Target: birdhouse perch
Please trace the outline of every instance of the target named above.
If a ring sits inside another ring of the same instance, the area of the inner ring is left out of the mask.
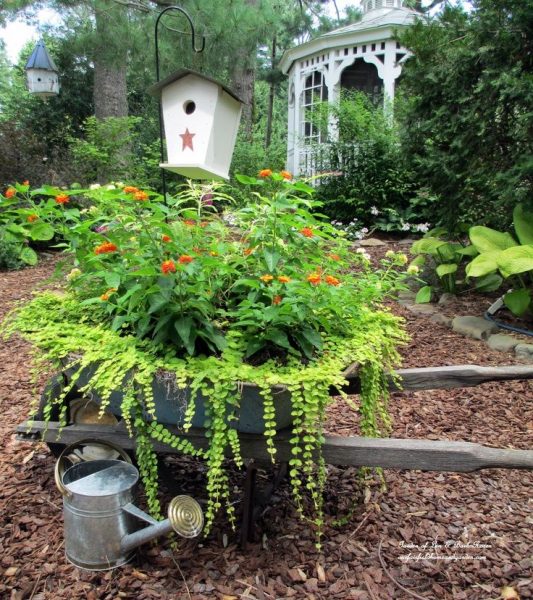
[[[149,93],[160,98],[162,109],[167,152],[167,162],[159,165],[163,168],[179,173],[193,179],[228,179],[230,166],[236,139],[243,102],[230,89],[215,80],[193,71],[182,68],[148,89]]]

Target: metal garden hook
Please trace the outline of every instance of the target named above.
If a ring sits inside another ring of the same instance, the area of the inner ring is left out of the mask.
[[[156,73],[156,81],[160,82],[159,40],[158,42],[158,29],[159,23],[163,15],[169,11],[175,10],[183,14],[188,21],[191,29],[191,39],[192,49],[194,53],[201,53],[205,47],[205,37],[201,36],[201,46],[197,49],[196,44],[195,29],[191,18],[185,10],[177,6],[169,6],[161,11],[158,16],[155,23],[155,51]],[[164,141],[163,120],[161,103],[160,101],[159,108],[160,145],[160,150],[161,162],[164,162]],[[163,198],[166,203],[166,181],[165,172],[163,169],[161,173]]]
[[[158,83],[160,79],[159,51],[158,30],[159,23],[163,15],[169,11],[175,10],[183,14],[188,21],[191,29],[191,43],[193,52],[200,53],[205,49],[205,37],[201,36],[201,45],[198,49],[196,46],[196,36],[194,26],[191,18],[185,10],[177,6],[169,6],[160,12],[155,23],[155,43],[156,65],[156,78]]]

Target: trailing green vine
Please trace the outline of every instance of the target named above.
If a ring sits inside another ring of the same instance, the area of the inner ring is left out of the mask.
[[[228,351],[217,357],[180,359],[163,353],[154,345],[131,336],[121,335],[98,325],[98,312],[91,306],[81,308],[74,297],[45,291],[10,316],[3,324],[3,336],[18,332],[40,350],[40,363],[48,362],[69,372],[69,381],[58,398],[51,398],[44,410],[44,419],[50,420],[53,406],[61,407],[61,418],[65,426],[66,397],[75,387],[99,400],[101,412],[109,410],[120,413],[136,441],[136,453],[150,511],[156,516],[161,512],[157,495],[157,462],[153,441],[165,444],[183,453],[205,459],[208,467],[207,488],[206,531],[210,528],[219,509],[224,507],[231,525],[235,520],[224,460],[231,454],[236,465],[243,466],[237,429],[243,381],[257,386],[263,401],[264,434],[269,454],[275,461],[276,404],[282,386],[290,392],[292,421],[291,456],[289,463],[290,484],[297,509],[302,516],[308,513],[305,497],[310,497],[311,520],[320,534],[323,523],[322,502],[326,473],[321,451],[325,410],[330,401],[329,390],[332,385],[340,390],[345,381],[341,373],[350,362],[359,363],[362,386],[360,397],[361,431],[366,436],[386,435],[390,427],[387,405],[388,394],[384,371],[391,369],[398,360],[397,347],[405,338],[399,319],[385,311],[364,310],[348,338],[327,338],[322,356],[306,365],[292,358],[284,366],[272,361],[256,366],[243,362],[244,346],[239,349],[238,336],[231,340]],[[195,395],[200,394],[205,400],[205,434],[209,442],[207,449],[196,448],[187,438],[174,434],[163,424],[156,421],[153,382],[162,373],[170,373],[178,386],[190,385],[191,396],[182,418],[183,430],[189,429],[195,416]],[[122,390],[120,407],[110,401],[117,390]]]

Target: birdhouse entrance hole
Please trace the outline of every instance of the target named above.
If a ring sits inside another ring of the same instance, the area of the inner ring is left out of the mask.
[[[188,115],[193,114],[196,108],[196,105],[194,101],[187,101],[186,103],[185,101],[184,107],[185,113]]]

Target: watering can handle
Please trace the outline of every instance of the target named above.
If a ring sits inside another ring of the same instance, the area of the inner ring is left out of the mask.
[[[79,446],[91,444],[107,447],[112,450],[117,452],[122,460],[130,464],[132,463],[131,459],[124,449],[111,442],[91,438],[87,438],[76,441],[65,448],[56,462],[54,472],[54,477],[57,488],[64,497],[68,498],[72,495],[63,483],[63,476],[66,469],[65,464],[66,457]]]

